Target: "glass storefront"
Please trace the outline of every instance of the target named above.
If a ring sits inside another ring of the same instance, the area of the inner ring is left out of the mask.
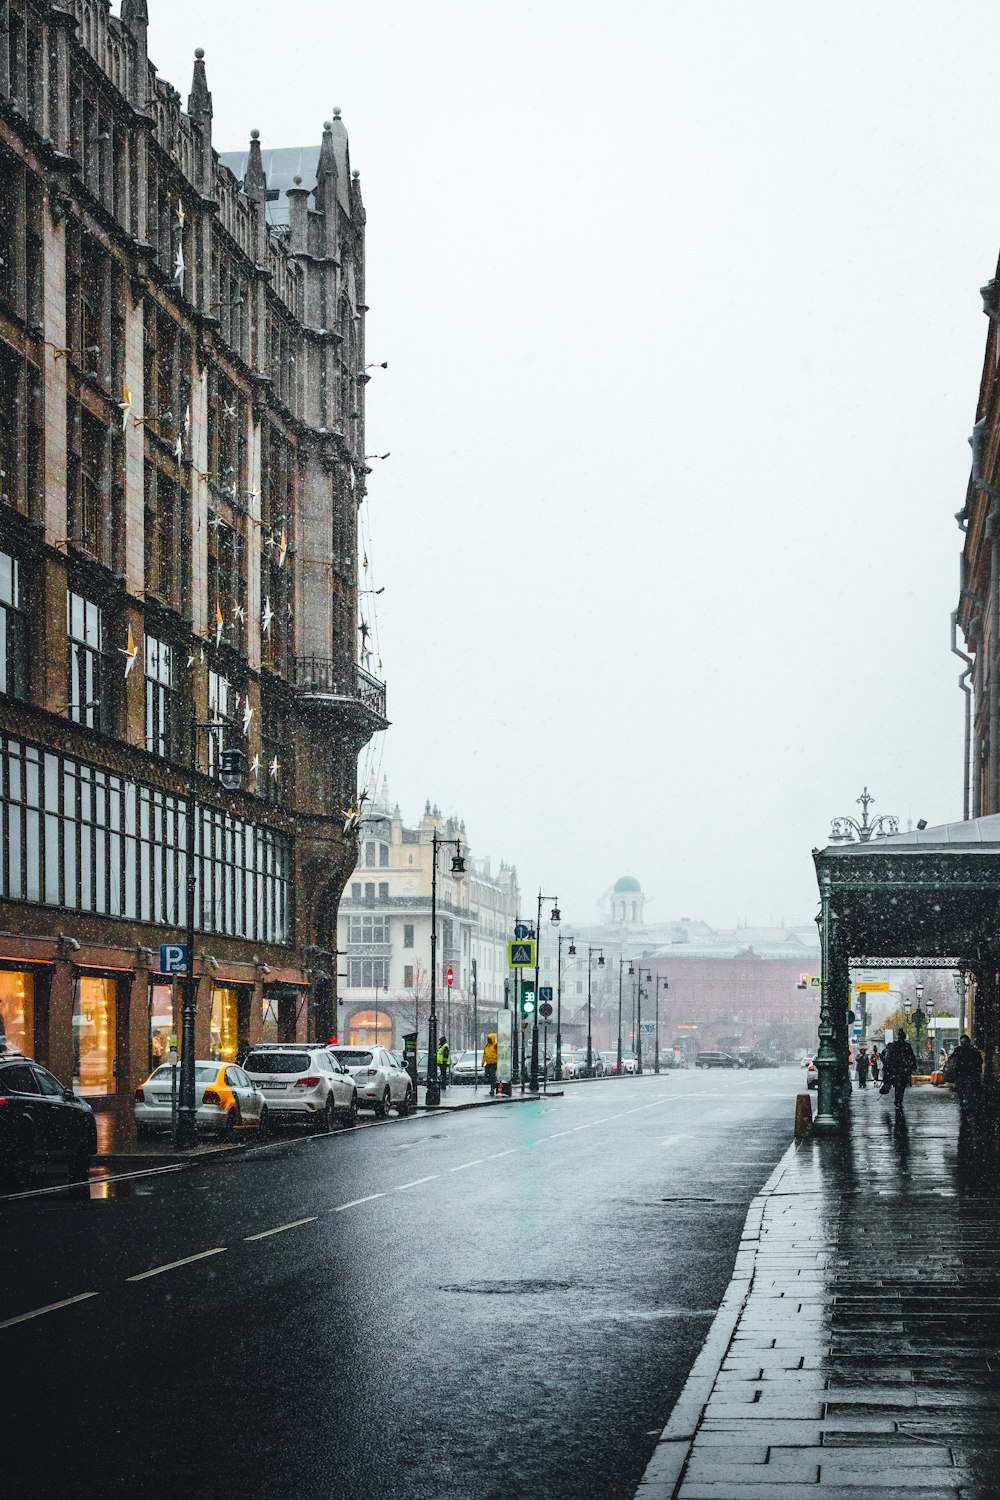
[[[239,993],[233,988],[214,986],[212,994],[210,1057],[215,1060],[230,1062],[235,1061],[239,1042],[238,1027]]]
[[[73,1085],[76,1092],[84,1096],[114,1095],[117,1090],[117,1053],[116,1038],[117,1004],[116,981],[112,978],[79,975],[75,984],[73,1018],[73,1046],[74,1056]]]
[[[170,1036],[180,1036],[174,1022],[173,985],[150,981],[149,990],[149,1061],[150,1071],[166,1061]]]
[[[11,970],[0,970],[0,1046],[5,1038],[7,1047],[30,1056],[34,1054],[34,974],[26,972]]]
[[[262,1041],[273,1043],[279,1041],[279,998],[265,995],[263,1003]]]
[[[381,1046],[391,1050],[393,1046],[393,1024],[391,1015],[379,1010],[370,1010],[357,1013],[350,1019],[348,1026],[349,1045],[354,1046]]]

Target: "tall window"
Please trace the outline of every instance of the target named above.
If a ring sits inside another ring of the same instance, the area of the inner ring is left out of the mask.
[[[178,718],[174,676],[175,670],[175,652],[171,645],[151,635],[145,634],[146,748],[153,753],[170,760],[176,756]]]
[[[404,923],[403,932],[403,944],[404,948],[414,948],[414,924],[410,923]]]
[[[218,776],[222,749],[240,743],[240,732],[237,725],[236,716],[238,709],[238,693],[226,676],[216,670],[209,670],[209,721],[222,727],[218,732],[213,731],[208,734],[208,768],[211,775]]]
[[[24,698],[26,688],[26,626],[21,594],[20,566],[18,560],[5,552],[0,552],[0,692],[12,698]]]
[[[177,484],[155,465],[147,462],[145,469],[145,569],[146,591],[168,604],[176,604],[175,599],[180,547],[178,489]]]
[[[352,915],[349,920],[349,929],[348,942],[353,943],[384,943],[389,941],[389,918],[375,915]]]
[[[366,959],[350,959],[348,964],[349,974],[349,984],[351,988],[370,987],[388,989],[389,963],[388,959]]]
[[[258,794],[275,803],[287,802],[294,777],[294,736],[290,728],[285,707],[266,698],[262,706],[260,749],[260,766],[257,785]]]
[[[91,728],[105,728],[108,717],[104,700],[103,642],[102,610],[98,604],[71,590],[67,594],[67,629],[69,660],[69,716],[76,722]]]
[[[4,344],[0,344],[0,503],[9,505],[25,514],[37,513],[42,497],[42,468],[44,452],[42,413],[42,387],[37,368],[31,360],[20,357]]]

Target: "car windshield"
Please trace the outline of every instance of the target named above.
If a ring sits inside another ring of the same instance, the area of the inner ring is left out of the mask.
[[[464,1051],[458,1058],[458,1064],[474,1064],[478,1057],[478,1053],[471,1051]]]
[[[246,1072],[291,1075],[296,1075],[309,1071],[311,1063],[310,1054],[303,1052],[257,1051],[249,1054],[242,1066]]]
[[[346,1068],[371,1065],[374,1056],[370,1050],[355,1050],[337,1049],[336,1054]]]
[[[218,1073],[220,1064],[214,1063],[195,1063],[195,1081],[200,1083],[214,1080]],[[151,1074],[147,1082],[170,1082],[173,1070],[173,1065],[162,1065]]]

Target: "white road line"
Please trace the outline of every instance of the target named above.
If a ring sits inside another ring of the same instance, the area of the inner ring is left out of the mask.
[[[182,1259],[156,1267],[125,1279],[129,1282],[137,1282],[161,1274],[165,1272],[224,1252],[227,1247],[216,1247]]]
[[[329,1212],[338,1213],[362,1204],[376,1200],[385,1196],[385,1192],[377,1192],[335,1207],[329,1210]]]
[[[448,1169],[451,1172],[455,1172],[479,1165],[483,1164],[484,1159],[477,1159],[473,1161],[466,1162]]]
[[[97,1296],[97,1292],[87,1292],[47,1305],[0,1322],[0,1329],[7,1328],[35,1318],[51,1312]]]
[[[441,1174],[430,1174],[430,1175],[396,1187],[392,1190],[397,1191],[404,1191],[408,1189],[436,1179]]]
[[[521,1149],[520,1147],[515,1147],[507,1150],[492,1154],[483,1160],[488,1160],[497,1159],[512,1154]]]
[[[657,1143],[661,1146],[671,1146],[683,1139],[682,1135],[675,1134],[662,1139]]]
[[[296,1221],[292,1221],[268,1230],[244,1237],[244,1242],[251,1242],[263,1239],[312,1222],[316,1222],[317,1216],[312,1216]]]

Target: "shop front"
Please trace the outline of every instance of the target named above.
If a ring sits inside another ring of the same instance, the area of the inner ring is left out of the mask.
[[[72,1085],[75,1092],[84,1097],[113,1097],[118,1091],[118,981],[116,977],[77,973],[74,984],[72,1023],[73,1073]]]
[[[393,1019],[387,1012],[375,1009],[367,1009],[353,1013],[347,1024],[348,1042],[351,1047],[381,1046],[391,1050],[393,1046]]]
[[[35,1052],[35,1018],[36,1012],[34,972],[21,969],[0,969],[0,1049],[5,1048],[32,1056]]]

